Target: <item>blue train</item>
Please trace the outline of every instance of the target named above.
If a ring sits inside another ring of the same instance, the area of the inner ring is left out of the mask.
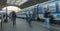
[[[29,11],[33,16],[33,11],[35,13],[35,17],[39,16],[40,19],[44,19],[44,13],[46,9],[50,9],[48,10],[51,11],[53,16],[54,16],[54,20],[58,20],[59,22],[60,18],[60,1],[58,0],[55,1],[55,0],[51,1],[49,1],[42,3],[37,4],[33,6],[31,6],[27,8],[22,9],[22,12],[26,12],[25,13],[25,14],[29,14]],[[24,13],[22,13],[22,14],[23,14]],[[25,17],[26,17],[26,16],[25,15]]]

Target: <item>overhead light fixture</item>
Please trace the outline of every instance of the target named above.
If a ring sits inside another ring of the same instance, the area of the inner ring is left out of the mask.
[[[13,4],[18,0],[12,0],[11,3],[12,4]]]
[[[12,0],[7,0],[6,4],[7,2],[8,4],[11,3]]]
[[[18,6],[19,6],[28,1],[29,0],[21,0],[23,1],[19,3]]]
[[[13,4],[18,5],[21,1],[22,3],[22,0],[18,0]]]

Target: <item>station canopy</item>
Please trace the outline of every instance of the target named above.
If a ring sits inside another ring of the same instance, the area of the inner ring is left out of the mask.
[[[49,0],[0,0],[0,10],[2,7],[4,11],[5,10],[6,10],[6,6],[8,9],[8,6],[15,6],[21,9],[22,9],[35,5],[39,3],[42,3],[47,1]],[[16,10],[15,9],[15,11],[16,11]],[[4,9],[4,8],[5,8],[5,9]]]
[[[49,0],[7,0],[6,4],[7,2],[7,5],[13,5],[17,6],[22,9],[27,7],[32,6],[36,4],[41,3],[48,1]]]

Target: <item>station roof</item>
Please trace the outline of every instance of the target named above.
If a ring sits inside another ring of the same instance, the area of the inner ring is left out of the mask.
[[[6,5],[11,6],[12,5],[17,6],[22,9],[28,7],[36,4],[41,3],[48,1],[49,0],[0,0],[0,4],[1,3],[6,6]]]

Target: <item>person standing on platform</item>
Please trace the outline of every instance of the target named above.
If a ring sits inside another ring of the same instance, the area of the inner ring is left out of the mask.
[[[26,14],[26,20],[28,23],[28,14]]]
[[[13,25],[17,24],[16,23],[16,12],[14,11],[12,11],[12,17]]]
[[[4,15],[6,14],[3,15],[4,19],[4,22],[7,23],[8,21],[8,14]]]
[[[29,24],[31,24],[32,18],[31,13],[29,13],[29,20],[28,18],[29,22],[28,20]]]
[[[28,23],[30,27],[32,27],[31,23],[32,21],[32,17],[30,13],[28,15]]]
[[[50,27],[50,22],[51,10],[50,12],[48,8],[47,11],[46,9],[44,14],[45,20],[45,22],[47,26],[48,30]]]
[[[12,21],[12,12],[10,12],[9,17],[10,21]]]

